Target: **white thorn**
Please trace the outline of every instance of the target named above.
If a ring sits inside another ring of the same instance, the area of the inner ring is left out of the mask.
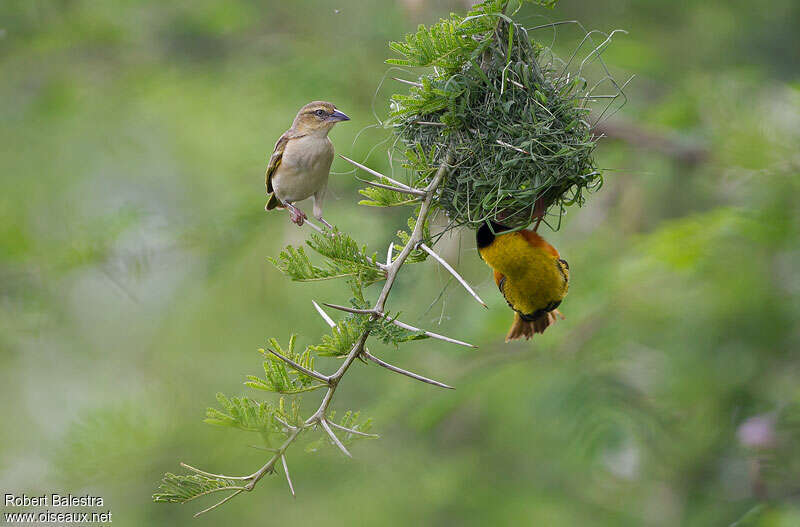
[[[393,242],[391,242],[388,249],[387,253],[386,266],[387,266],[391,265],[392,261],[393,252],[394,246]]]
[[[290,476],[287,463],[286,460],[285,455],[281,455],[281,459],[285,473],[288,485],[293,496],[293,497],[296,496]]]
[[[434,380],[400,368],[385,362],[365,350],[364,349],[364,354],[368,359],[385,368],[393,372],[401,374],[422,382],[448,389],[455,389],[451,386]]]
[[[328,434],[339,449],[346,455],[352,459],[352,456],[345,446],[341,442],[331,429],[327,422],[324,418],[320,418],[319,421],[323,428]]]
[[[333,320],[319,305],[316,301],[312,300],[313,304],[320,315],[331,328],[337,325]]]
[[[460,274],[441,257],[431,249],[425,243],[420,243],[419,246],[421,248],[439,262],[446,270],[450,272],[467,291],[468,293],[484,307],[488,309],[488,307],[477,294]]]
[[[348,162],[361,169],[377,177],[385,179],[395,185],[402,188],[408,189],[412,188],[407,185],[399,182],[391,178],[355,161],[343,155],[339,154],[339,156]]]

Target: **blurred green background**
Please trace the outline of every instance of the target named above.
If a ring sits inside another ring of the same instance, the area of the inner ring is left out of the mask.
[[[327,328],[311,307],[311,299],[341,302],[349,296],[345,283],[292,284],[265,260],[307,235],[280,213],[264,214],[263,171],[275,141],[305,102],[328,99],[353,118],[331,133],[338,152],[387,170],[385,130],[370,126],[387,113],[388,96],[404,88],[387,79],[388,42],[453,11],[465,12],[466,2],[413,0],[177,1],[4,0],[0,5],[0,412],[0,489],[5,492],[94,494],[104,496],[115,525],[403,525],[800,526],[800,152],[800,5],[795,0],[676,2],[668,0],[590,2],[565,0],[553,11],[527,8],[518,16],[532,25],[579,18],[589,29],[627,29],[603,55],[617,78],[637,74],[627,91],[631,102],[610,120],[597,154],[606,184],[583,208],[570,210],[559,233],[543,232],[572,265],[571,291],[561,309],[568,318],[531,342],[503,344],[512,316],[475,251],[471,232],[444,239],[439,247],[491,304],[487,313],[432,262],[405,268],[389,303],[411,323],[480,344],[471,352],[432,340],[413,343],[396,350],[371,344],[376,355],[458,387],[455,391],[437,390],[370,365],[355,365],[337,393],[336,409],[361,408],[382,438],[353,445],[353,461],[331,448],[306,454],[301,444],[287,453],[298,497],[292,500],[282,475],[265,478],[254,491],[195,521],[191,517],[205,502],[182,506],[151,503],[151,495],[164,471],[179,471],[179,461],[226,474],[248,474],[262,465],[265,454],[247,446],[257,439],[200,422],[216,391],[245,395],[244,374],[258,374],[264,340],[297,332],[303,345],[315,342]],[[361,208],[348,164],[335,160],[325,217],[382,254],[407,211]],[[581,37],[565,26],[556,33],[555,47],[564,57]]]

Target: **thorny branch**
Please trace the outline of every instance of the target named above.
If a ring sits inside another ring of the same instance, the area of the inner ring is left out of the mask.
[[[349,434],[378,437],[374,434],[368,434],[328,421],[327,414],[339,383],[356,359],[363,358],[389,370],[432,385],[452,390],[451,386],[402,369],[385,362],[370,353],[365,345],[370,333],[370,327],[364,329],[336,372],[328,376],[307,368],[271,349],[271,353],[297,371],[323,382],[327,386],[327,390],[317,410],[303,422],[295,426],[283,420],[279,421],[288,434],[284,442],[274,450],[268,461],[259,469],[250,475],[233,477],[206,472],[182,463],[183,467],[195,473],[207,477],[237,481],[241,484],[215,490],[229,490],[234,491],[217,503],[195,514],[199,516],[218,507],[244,491],[251,491],[265,474],[274,472],[278,461],[282,465],[291,492],[294,496],[294,489],[286,461],[285,453],[305,429],[321,426],[335,445],[347,456],[352,456],[336,435],[333,427]],[[385,312],[386,302],[400,270],[411,253],[419,247],[433,256],[454,275],[473,297],[483,304],[481,300],[460,276],[424,243],[424,226],[431,211],[432,200],[447,172],[452,159],[448,156],[438,169],[433,178],[424,190],[414,189],[391,179],[350,159],[345,159],[360,168],[395,185],[394,190],[420,196],[421,204],[413,232],[405,245],[395,258],[391,260],[391,245],[386,264],[375,263],[386,272],[386,278],[382,289],[373,307],[368,310],[361,310],[373,320],[387,316]],[[427,336],[470,347],[475,347],[467,343],[425,331]],[[336,325],[315,301],[314,306],[329,325]],[[389,318],[392,323],[412,331],[422,331],[412,326]],[[342,306],[330,306],[342,310]]]

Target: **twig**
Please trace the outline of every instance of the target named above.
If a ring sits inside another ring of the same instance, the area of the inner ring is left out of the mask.
[[[306,218],[303,223],[307,225],[315,230],[320,234],[324,234],[324,230]]]
[[[320,418],[319,422],[323,428],[328,434],[331,438],[334,443],[345,455],[352,458],[352,456],[344,445],[338,438],[332,430],[325,418]]]
[[[407,189],[411,189],[411,187],[407,185],[393,179],[372,169],[353,160],[343,155],[339,154],[339,157],[359,168],[377,177],[386,179],[386,180],[399,187]]]
[[[249,479],[249,476],[229,476],[217,474],[206,472],[189,465],[185,463],[181,462],[180,466],[198,474],[213,478],[225,479],[236,480],[245,480]]]
[[[220,501],[209,507],[194,514],[195,519],[196,518],[222,505],[239,494],[245,490],[243,489],[238,489],[230,495],[226,497]]]
[[[367,433],[346,427],[342,426],[332,421],[328,424],[345,432],[366,437],[377,438],[381,437],[377,434],[373,434]]]
[[[273,413],[272,417],[287,428],[287,430],[292,430],[296,428],[295,426],[289,424],[284,420]]]
[[[366,358],[387,369],[393,372],[404,375],[422,382],[448,389],[454,389],[454,387],[448,385],[422,376],[412,372],[400,368],[390,364],[374,356],[366,350],[362,353]]]
[[[394,243],[392,242],[391,242],[387,251],[386,266],[391,265],[393,252],[394,247]]]
[[[510,148],[518,152],[528,155],[531,153],[527,151],[510,144],[505,142],[498,139],[496,141],[497,145],[498,144],[505,147]]]
[[[288,466],[286,460],[285,455],[281,455],[281,461],[283,466],[287,481],[289,487],[292,495],[294,498],[296,495],[293,486],[291,478],[289,473]]]
[[[447,262],[424,243],[420,243],[419,247],[435,259],[448,271],[452,274],[467,291],[475,299],[484,307],[488,309],[488,307],[460,274],[456,272],[454,268],[450,266]]]
[[[425,192],[414,188],[410,188],[398,187],[388,185],[359,178],[355,178],[366,184],[400,193],[404,193],[423,197],[427,194]]]
[[[364,309],[352,308],[323,302],[323,305],[335,309],[355,314],[378,315],[375,309]]]
[[[424,86],[420,83],[403,79],[395,77],[392,77],[393,80],[409,85],[417,87],[421,87]]]

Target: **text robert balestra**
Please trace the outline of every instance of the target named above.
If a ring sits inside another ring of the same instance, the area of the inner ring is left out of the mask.
[[[36,507],[44,506],[49,507],[102,507],[104,504],[104,499],[100,496],[84,495],[62,494],[55,493],[32,496],[25,494],[17,495],[6,493],[4,496],[4,505],[7,507],[27,507],[31,506]]]

